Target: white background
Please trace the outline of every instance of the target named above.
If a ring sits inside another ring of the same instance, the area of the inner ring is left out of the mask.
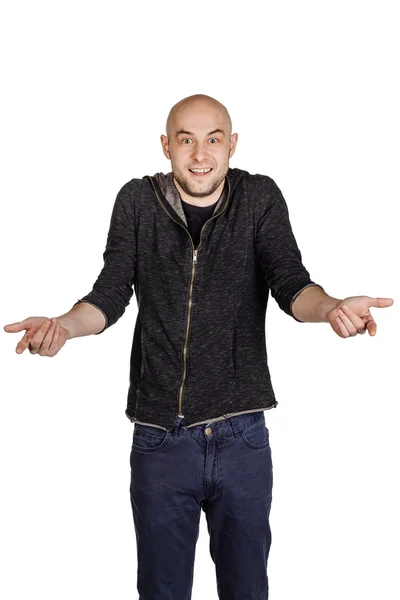
[[[0,504],[1,597],[7,600],[136,599],[136,544],[129,495],[132,424],[125,415],[130,352],[137,307],[134,295],[122,319],[102,335],[70,340],[54,359],[14,352],[21,335],[6,333],[2,326],[32,316],[59,316],[90,290],[101,268],[112,205],[121,186],[132,178],[171,170],[159,143],[169,109],[180,99],[195,93],[207,93],[227,105],[240,140],[230,166],[269,175],[277,182],[288,204],[292,226],[310,276],[336,298],[357,295],[394,298],[393,307],[371,310],[378,326],[375,338],[366,334],[342,340],[327,323],[299,323],[287,316],[270,297],[266,325],[270,369],[279,407],[265,412],[274,463],[274,486],[271,516],[272,542],[268,567],[271,599],[344,600],[397,600],[400,596],[398,572],[400,527],[399,514],[399,247],[397,242],[399,193],[399,22],[395,15],[396,2],[333,2],[153,3],[83,1],[58,2],[40,1],[8,4],[1,18],[1,166],[1,415],[0,419],[1,489]],[[193,599],[217,599],[214,565],[209,554],[205,516],[202,512],[195,564]]]

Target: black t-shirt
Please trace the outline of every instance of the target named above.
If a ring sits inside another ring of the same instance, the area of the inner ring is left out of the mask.
[[[188,227],[191,236],[192,236],[195,249],[198,245],[200,240],[200,233],[204,224],[212,215],[218,200],[210,206],[196,206],[181,199],[183,209],[185,214]]]

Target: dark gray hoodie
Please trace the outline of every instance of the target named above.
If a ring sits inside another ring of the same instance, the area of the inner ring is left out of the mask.
[[[279,188],[269,176],[251,173],[237,168],[229,168],[224,189],[210,217],[203,226],[199,244],[195,249],[187,226],[179,192],[172,183],[174,174],[159,173],[130,180],[118,192],[114,205],[103,259],[104,265],[90,293],[78,300],[89,302],[103,312],[106,322],[103,332],[121,317],[129,303],[134,289],[138,307],[130,360],[130,378],[126,414],[131,421],[152,425],[171,431],[177,414],[183,416],[186,427],[222,419],[232,415],[277,407],[269,371],[265,335],[265,317],[270,290],[281,309],[296,320],[291,310],[293,301],[304,288],[315,285],[305,267],[290,224],[287,205]]]

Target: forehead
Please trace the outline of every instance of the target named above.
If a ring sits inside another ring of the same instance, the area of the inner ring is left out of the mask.
[[[175,131],[183,129],[197,133],[205,133],[213,129],[219,128],[226,129],[227,123],[227,118],[222,109],[213,106],[197,105],[182,107],[174,116],[173,122]]]

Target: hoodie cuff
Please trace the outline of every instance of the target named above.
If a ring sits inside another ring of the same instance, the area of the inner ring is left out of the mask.
[[[295,317],[294,313],[293,315],[292,307],[295,300],[300,294],[303,290],[309,287],[314,286],[320,287],[323,291],[325,291],[323,287],[319,284],[313,282],[304,286],[295,293],[291,300],[290,305],[290,314],[297,322],[304,323],[304,321],[302,321]]]
[[[85,302],[88,303],[98,309],[104,315],[105,319],[105,325],[103,329],[99,332],[98,332],[93,335],[98,335],[102,333],[107,329],[109,322],[107,315],[102,308],[93,302],[85,299],[78,299],[78,301],[72,306],[74,306],[79,303]]]

